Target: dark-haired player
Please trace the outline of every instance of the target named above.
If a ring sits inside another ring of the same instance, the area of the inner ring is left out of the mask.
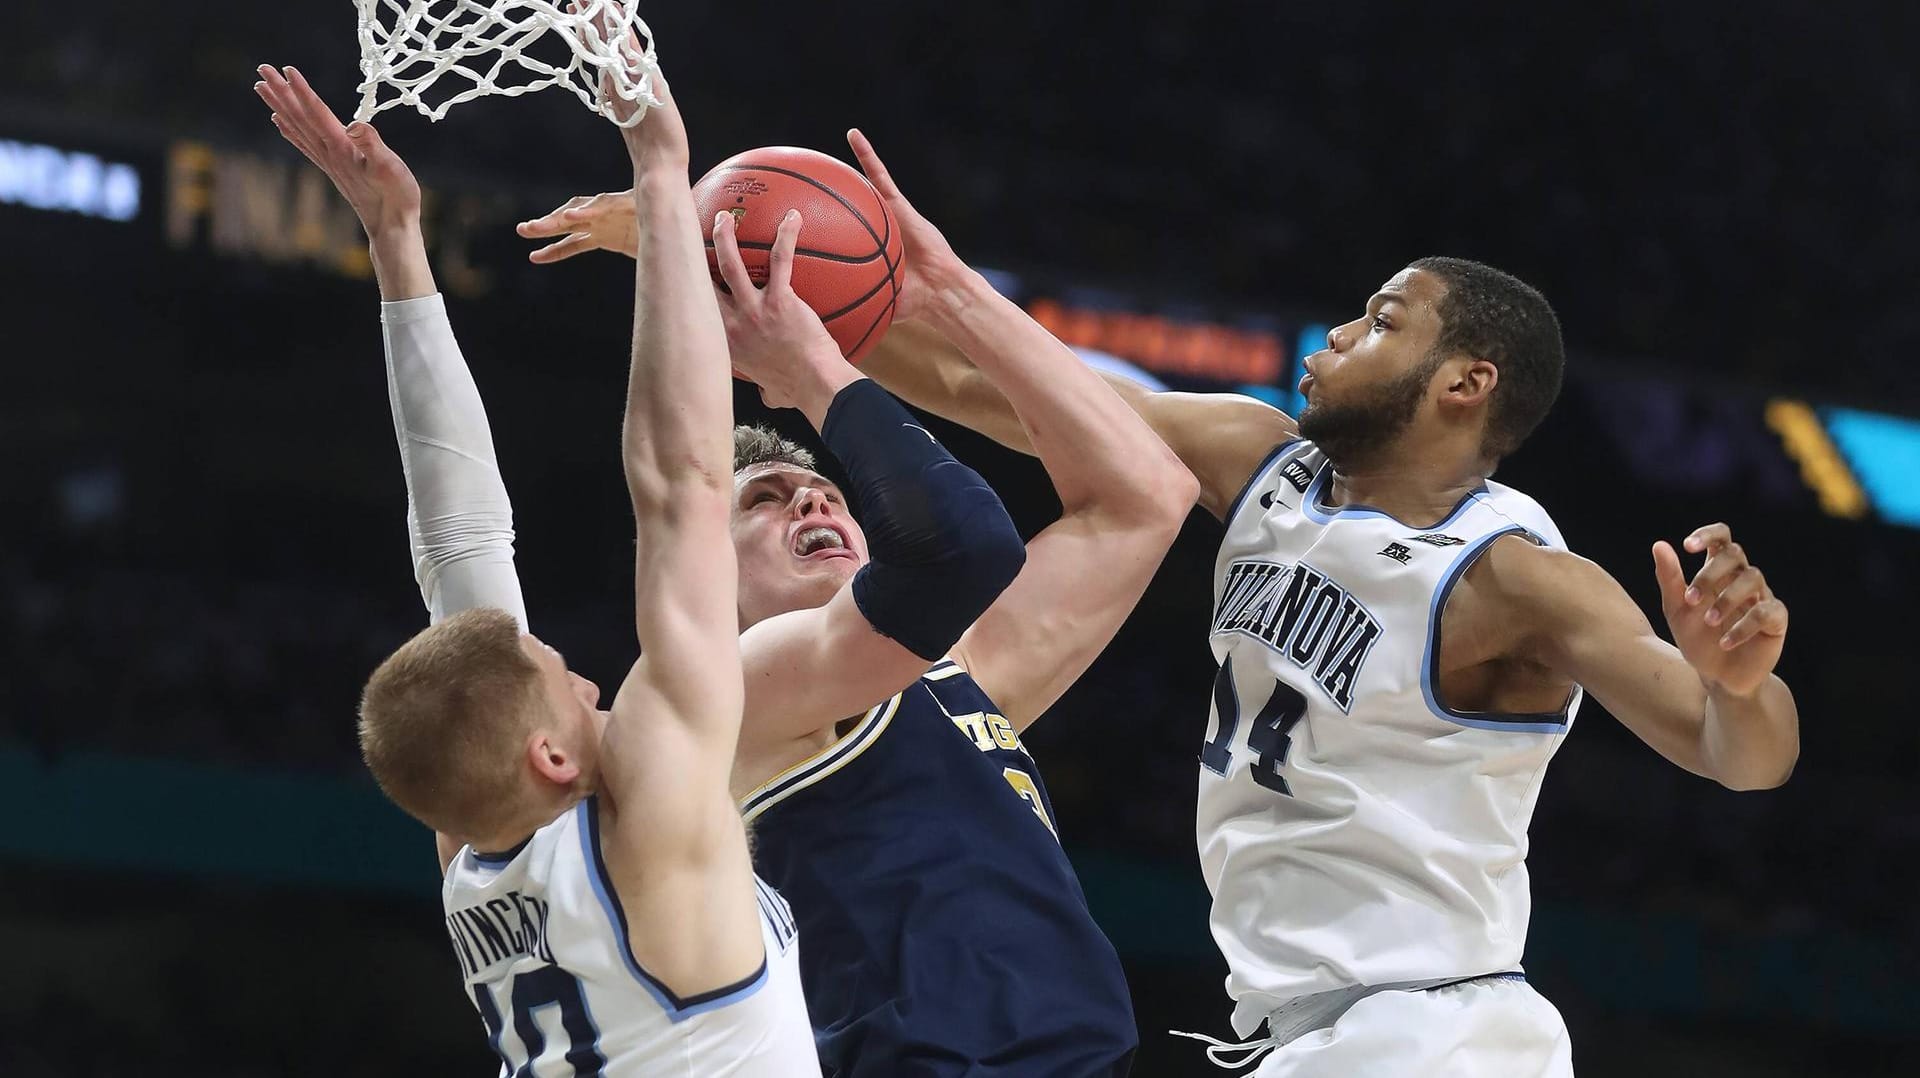
[[[1671,545],[1654,544],[1654,566],[1673,643],[1663,640],[1611,575],[1567,551],[1551,519],[1532,498],[1487,478],[1545,416],[1559,390],[1564,356],[1557,318],[1536,289],[1471,260],[1429,257],[1396,274],[1307,361],[1299,421],[1247,397],[1146,392],[1120,379],[1112,381],[1199,478],[1202,504],[1227,525],[1215,572],[1211,643],[1219,665],[1201,757],[1197,837],[1239,1035],[1242,1065],[1267,1052],[1260,1077],[1376,1075],[1532,1076],[1571,1073],[1568,1035],[1558,1012],[1526,984],[1520,967],[1530,908],[1525,835],[1544,773],[1586,690],[1669,761],[1737,790],[1784,782],[1798,757],[1797,711],[1789,689],[1771,673],[1782,650],[1788,612],[1721,523],[1695,530],[1682,545],[1708,559],[1689,584]],[[998,390],[942,342],[910,327],[884,341],[866,369],[906,399],[1024,450],[1028,446]]]

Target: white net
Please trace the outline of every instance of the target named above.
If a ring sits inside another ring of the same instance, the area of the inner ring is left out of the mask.
[[[660,105],[651,88],[658,66],[651,32],[637,16],[633,0],[358,0],[362,80],[356,119],[364,122],[385,109],[407,105],[437,122],[456,104],[489,95],[517,96],[557,85],[568,89],[592,110],[626,128],[638,123],[648,106]],[[632,106],[632,114],[621,120],[610,94]]]

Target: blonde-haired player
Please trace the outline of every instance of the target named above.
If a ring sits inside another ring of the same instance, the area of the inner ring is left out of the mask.
[[[382,293],[393,412],[408,483],[415,568],[434,623],[381,664],[364,691],[360,734],[368,767],[393,801],[437,832],[447,930],[473,1000],[508,1073],[759,1078],[819,1074],[798,977],[793,922],[782,900],[752,876],[744,827],[727,789],[743,707],[732,546],[731,391],[727,346],[690,201],[686,137],[672,100],[624,133],[635,170],[640,252],[633,352],[623,447],[637,530],[635,626],[644,650],[606,713],[597,709],[599,691],[527,631],[511,550],[511,515],[482,408],[434,288],[420,231],[418,184],[368,124],[343,127],[296,71],[261,68],[257,87],[283,134],[329,176],[366,225]],[[787,221],[773,255],[774,273],[790,264],[799,221]]]

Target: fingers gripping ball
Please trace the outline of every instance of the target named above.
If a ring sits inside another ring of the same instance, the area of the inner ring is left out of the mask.
[[[792,272],[792,290],[817,313],[849,361],[856,363],[876,344],[890,324],[905,270],[903,240],[888,210],[867,180],[854,168],[824,153],[793,147],[767,147],[743,152],[718,164],[692,188],[716,285],[722,283],[713,252],[712,224],[718,212],[732,212],[742,258],[755,285],[766,281],[768,256],[781,220],[790,208],[800,210],[803,220]]]

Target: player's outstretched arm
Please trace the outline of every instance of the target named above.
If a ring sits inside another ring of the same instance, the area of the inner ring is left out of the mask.
[[[1003,395],[1062,499],[1062,517],[1028,544],[1028,562],[1020,577],[964,636],[954,653],[1019,729],[1040,716],[1092,663],[1138,601],[1194,504],[1199,489],[1193,476],[1146,423],[1078,357],[962,261],[940,233],[904,197],[867,139],[853,130],[848,142],[901,229],[912,271],[901,295],[901,316],[922,320],[959,346]]]
[[[634,201],[639,233],[631,361],[622,437],[624,467],[636,519],[635,624],[641,655],[616,696],[600,748],[601,852],[630,923],[672,927],[630,940],[638,961],[682,997],[739,982],[764,962],[744,829],[728,790],[743,703],[736,614],[737,570],[730,538],[732,392],[724,332],[708,280],[703,246],[690,195],[686,135],[669,87],[658,80],[654,89],[663,104],[623,133],[635,171]]]
[[[497,462],[482,398],[459,348],[433,280],[422,233],[420,187],[402,159],[364,122],[343,126],[297,70],[261,66],[255,88],[283,136],[327,175],[356,213],[367,233],[380,292],[390,405],[408,493],[407,523],[416,579],[433,623],[477,606],[509,610],[524,627],[527,621],[513,556],[512,509]],[[458,853],[459,843],[437,836],[442,869]]]
[[[751,625],[740,641],[752,723],[741,753],[778,757],[783,747],[883,701],[910,684],[943,655],[1018,574],[1025,550],[998,497],[976,473],[955,461],[889,394],[848,365],[822,323],[790,287],[790,252],[803,224],[796,213],[783,222],[765,288],[755,288],[740,255],[730,214],[715,218],[715,255],[729,290],[721,299],[733,364],[771,406],[794,406],[804,413],[843,467],[861,512],[871,560],[825,606],[782,613]]]
[[[1292,417],[1255,398],[1237,394],[1153,391],[1122,375],[1100,371],[1098,375],[1162,439],[1199,482],[1199,506],[1222,520],[1259,465],[1274,447],[1298,434]],[[861,369],[909,403],[976,431],[1016,451],[1035,454],[1034,446],[1003,390],[939,329],[921,322],[896,323],[863,362]]]
[[[1524,653],[1581,685],[1643,740],[1673,763],[1737,791],[1780,786],[1792,772],[1799,750],[1797,707],[1790,689],[1772,672],[1782,652],[1788,612],[1722,523],[1696,530],[1683,544],[1688,551],[1709,556],[1690,584],[1672,547],[1662,540],[1652,553],[1672,642],[1662,639],[1616,581],[1591,561],[1515,539],[1498,540],[1470,576],[1472,586],[1489,588],[1513,615]]]
[[[1270,449],[1297,434],[1293,418],[1263,402],[1242,395],[1153,392],[1122,376],[1106,373],[1101,376],[1178,456],[1200,483],[1199,504],[1216,517],[1223,517]],[[1006,395],[941,332],[927,325],[905,320],[906,311],[862,364],[862,370],[903,400],[981,433],[1010,448],[1031,454],[1035,449]],[[630,198],[624,192],[575,197],[542,217],[519,224],[518,231],[523,238],[551,240],[528,256],[534,263],[554,263],[595,249],[632,254],[633,232]],[[921,271],[917,261],[909,279]]]

